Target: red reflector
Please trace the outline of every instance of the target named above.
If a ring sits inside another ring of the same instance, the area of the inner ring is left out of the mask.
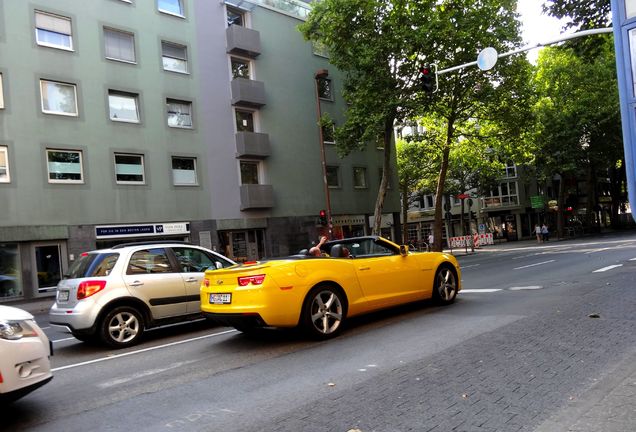
[[[88,281],[84,281],[79,284],[77,292],[77,299],[80,300],[91,296],[95,294],[105,288],[106,282],[105,280],[90,280]]]
[[[294,287],[292,286],[283,286],[279,288],[282,290],[290,290]]]
[[[210,285],[209,279],[205,278],[203,281],[203,285],[206,287],[209,287]]]
[[[257,264],[257,261],[247,261],[242,264],[244,265],[253,265]]]
[[[238,277],[238,282],[239,286],[246,286],[250,284],[255,285],[261,285],[265,278],[265,274],[260,275],[246,276],[242,277]]]

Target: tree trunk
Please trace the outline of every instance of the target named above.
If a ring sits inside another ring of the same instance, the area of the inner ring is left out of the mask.
[[[442,154],[442,160],[436,190],[435,205],[434,234],[434,241],[431,249],[438,252],[443,250],[443,197],[449,162],[450,149],[452,138],[454,132],[453,127],[453,121],[449,119],[447,130],[446,142]]]
[[[564,211],[565,198],[564,200],[565,190],[564,184],[565,182],[564,175],[560,173],[559,178],[558,198],[557,205],[557,238],[563,238],[564,224]]]
[[[372,231],[372,235],[380,235],[381,233],[382,212],[387,189],[391,172],[390,167],[393,139],[393,128],[394,116],[390,116],[385,123],[384,138],[384,153],[382,177],[375,206],[374,219],[374,225]]]
[[[409,182],[408,175],[405,180],[401,185],[401,202],[402,222],[403,220],[402,229],[402,244],[408,244],[408,229],[407,224],[408,220],[409,196],[409,187],[408,189]]]

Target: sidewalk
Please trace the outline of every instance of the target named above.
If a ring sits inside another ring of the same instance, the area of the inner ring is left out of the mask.
[[[50,297],[34,299],[27,300],[23,300],[11,301],[2,303],[2,305],[16,307],[24,310],[32,314],[40,314],[47,313],[53,304],[55,300],[55,296],[50,296]]]

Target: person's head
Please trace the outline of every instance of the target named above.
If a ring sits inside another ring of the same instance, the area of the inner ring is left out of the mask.
[[[309,249],[309,255],[314,256],[321,256],[321,251],[319,247],[315,247],[315,246]]]

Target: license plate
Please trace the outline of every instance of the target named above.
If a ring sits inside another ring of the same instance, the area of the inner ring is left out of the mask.
[[[61,302],[64,302],[68,301],[69,297],[69,291],[58,291],[57,300]]]
[[[231,302],[231,293],[213,293],[211,294],[210,295],[210,303],[213,304],[230,304]]]

